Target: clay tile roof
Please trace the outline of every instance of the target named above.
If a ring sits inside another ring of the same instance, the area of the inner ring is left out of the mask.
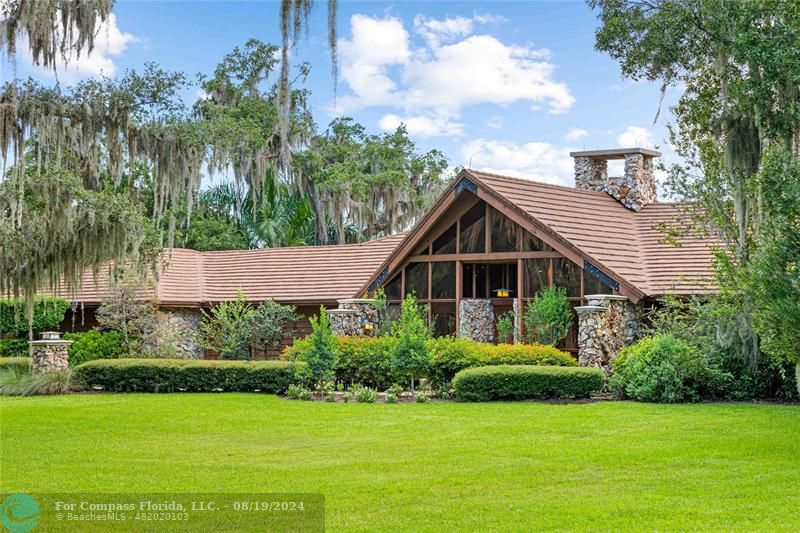
[[[166,266],[160,274],[156,289],[143,289],[142,296],[151,298],[155,295],[162,306],[193,307],[236,298],[238,290],[242,290],[249,301],[261,301],[271,297],[283,303],[303,304],[332,303],[339,299],[354,297],[364,281],[392,252],[405,235],[403,233],[358,244],[202,252],[177,248],[169,250],[165,255]],[[108,277],[101,272],[97,277],[87,273],[77,294],[71,294],[62,289],[61,294],[73,301],[91,305],[99,303],[107,293]]]
[[[470,175],[576,246],[584,254],[649,296],[667,293],[684,294],[704,293],[716,289],[710,282],[712,278],[712,247],[719,242],[690,234],[679,237],[676,244],[666,242],[665,235],[659,223],[666,223],[673,227],[686,228],[687,219],[680,204],[654,203],[637,212],[630,210],[606,193],[548,184],[476,171],[468,170]]]

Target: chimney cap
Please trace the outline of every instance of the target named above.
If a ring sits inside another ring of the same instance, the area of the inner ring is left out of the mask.
[[[655,150],[638,147],[631,148],[626,148],[599,150],[569,152],[571,157],[587,157],[597,159],[609,160],[616,159],[624,159],[627,154],[641,154],[648,157],[662,157],[661,153]]]

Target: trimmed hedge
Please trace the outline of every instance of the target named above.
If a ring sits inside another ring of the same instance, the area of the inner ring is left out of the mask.
[[[68,349],[70,366],[75,366],[92,360],[101,359],[117,359],[123,357],[126,351],[123,333],[116,331],[103,331],[91,330],[86,332],[66,333],[63,338],[74,342]]]
[[[30,357],[0,357],[0,370],[4,370],[13,368],[18,370],[20,372],[26,372],[30,371],[31,363]]]
[[[72,376],[86,390],[100,385],[105,391],[122,392],[206,392],[218,390],[248,392],[258,390],[267,393],[284,393],[290,384],[295,382],[295,366],[303,363],[293,363],[282,361],[227,361],[160,359],[99,359],[76,366]]]
[[[533,344],[501,344],[497,345],[476,342],[465,338],[442,337],[429,340],[427,345],[432,361],[427,375],[435,385],[447,385],[460,370],[477,366],[494,365],[578,366],[574,357],[549,345]],[[404,383],[406,379],[395,370],[392,354],[398,341],[395,337],[337,337],[339,354],[334,364],[335,379],[347,383],[357,383],[384,390],[396,383]],[[282,358],[303,361],[311,347],[307,339],[299,339],[284,350]]]
[[[0,357],[24,357],[29,355],[29,344],[27,338],[4,338],[0,340]]]
[[[549,366],[509,365],[478,367],[464,370],[455,375],[453,382],[457,398],[464,400],[473,401],[514,400],[560,398],[587,398],[590,394],[603,388],[605,379],[604,373],[600,369]]]

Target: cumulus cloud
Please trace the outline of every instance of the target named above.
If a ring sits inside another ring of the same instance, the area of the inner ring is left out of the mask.
[[[571,108],[575,100],[566,84],[555,79],[555,65],[550,63],[550,51],[530,44],[518,45],[507,44],[490,35],[475,33],[478,25],[498,21],[489,15],[433,19],[419,15],[413,20],[413,34],[407,30],[402,20],[391,16],[376,18],[359,14],[352,16],[350,38],[341,40],[339,44],[342,78],[351,91],[338,100],[339,113],[367,107],[382,106],[403,109],[402,115],[435,122],[444,114],[450,119],[447,127],[426,129],[450,135],[464,107],[482,104],[508,105],[528,101],[532,110],[545,106],[550,113],[563,113]],[[388,125],[400,113],[393,113],[382,121]]]
[[[626,130],[618,136],[618,143],[620,147],[636,147],[653,148],[655,145],[655,140],[653,134],[645,128],[634,126],[628,126]]]
[[[383,116],[379,122],[379,127],[384,130],[395,130],[401,123],[405,124],[407,130],[411,135],[430,136],[460,136],[463,134],[464,124],[446,116],[427,115],[409,116],[401,117],[395,114],[388,114]]]
[[[589,135],[589,132],[583,129],[579,128],[571,128],[567,133],[564,138],[568,141],[574,141]]]
[[[82,52],[80,56],[68,56],[66,62],[62,59],[56,66],[56,75],[62,80],[69,83],[82,78],[102,76],[113,77],[117,71],[117,67],[113,59],[124,53],[130,45],[138,41],[135,36],[120,29],[117,23],[116,15],[112,13],[105,22],[98,21],[97,26],[98,30],[95,39],[95,45],[91,53]],[[32,56],[29,51],[23,56],[28,65],[46,74],[52,74],[52,70],[34,65]],[[29,50],[24,36],[22,42],[18,47],[19,50]]]
[[[506,175],[525,178],[543,182],[562,185],[572,185],[574,164],[568,148],[560,147],[544,142],[532,142],[520,144],[509,141],[502,141],[486,139],[477,139],[464,144],[461,149],[461,154],[465,163],[476,169]]]
[[[503,118],[499,116],[493,116],[487,121],[486,126],[493,129],[498,129],[503,128],[504,124]]]

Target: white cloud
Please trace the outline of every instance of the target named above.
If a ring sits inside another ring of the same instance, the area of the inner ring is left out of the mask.
[[[569,155],[569,149],[542,142],[534,142],[519,144],[509,141],[501,141],[486,139],[477,139],[464,144],[460,150],[465,164],[479,170],[561,185],[572,185],[574,164],[572,159]]]
[[[502,117],[498,116],[493,116],[487,121],[486,126],[493,129],[500,129],[504,127],[504,121]]]
[[[113,58],[124,53],[131,44],[139,41],[134,35],[120,30],[117,23],[116,15],[112,13],[105,22],[98,21],[94,47],[90,54],[83,50],[80,56],[73,55],[67,57],[67,61],[61,59],[56,66],[56,75],[62,80],[69,83],[82,78],[102,76],[112,77],[116,74],[117,68]],[[52,70],[34,65],[32,56],[29,51],[24,56],[27,64],[46,74],[52,74]],[[23,42],[19,49],[28,50],[27,42]]]
[[[653,134],[648,130],[644,128],[636,126],[628,126],[626,130],[618,136],[618,143],[620,147],[630,148],[631,147],[638,147],[651,148],[655,146],[655,140]]]
[[[571,128],[567,133],[564,138],[568,141],[574,141],[589,135],[589,132],[583,129],[579,128]]]
[[[414,33],[422,38],[414,40],[400,19],[394,17],[374,18],[359,14],[351,17],[351,37],[340,41],[342,77],[351,92],[338,100],[339,113],[367,107],[384,106],[402,109],[407,117],[426,117],[429,122],[443,115],[457,122],[464,107],[481,104],[507,105],[527,101],[533,110],[544,106],[552,113],[563,113],[571,108],[575,100],[566,84],[555,80],[555,66],[549,61],[550,51],[530,45],[509,45],[490,35],[473,34],[476,24],[492,20],[485,15],[471,19],[464,17],[432,19],[419,15],[414,19]],[[438,128],[444,133],[451,128]]]
[[[394,130],[402,123],[406,125],[408,133],[414,135],[419,135],[428,137],[433,136],[459,136],[463,135],[463,124],[446,116],[428,116],[424,115],[400,117],[394,114],[387,114],[380,119],[379,123],[379,127],[384,130]]]

